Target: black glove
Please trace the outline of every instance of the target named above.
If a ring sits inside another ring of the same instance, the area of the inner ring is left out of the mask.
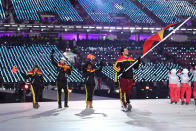
[[[114,88],[117,89],[120,87],[119,84],[119,82],[115,82],[114,84]]]
[[[52,48],[51,54],[53,55],[55,52],[54,48],[53,50]]]
[[[141,57],[137,57],[139,58],[136,60],[138,60],[138,64],[142,63],[141,62]]]

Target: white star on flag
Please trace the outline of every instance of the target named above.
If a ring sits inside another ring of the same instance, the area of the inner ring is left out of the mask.
[[[174,30],[174,27],[168,27],[170,28],[167,30],[172,31]]]

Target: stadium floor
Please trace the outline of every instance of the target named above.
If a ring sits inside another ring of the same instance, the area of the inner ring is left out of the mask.
[[[175,131],[173,130],[182,131],[186,130],[189,131],[196,131],[196,107],[193,102],[189,105],[179,105],[181,104],[173,105],[169,104],[169,99],[163,99],[133,100],[131,101],[133,108],[131,112],[125,112],[121,111],[120,104],[119,100],[106,98],[104,99],[100,99],[96,98],[93,109],[85,109],[85,101],[83,100],[69,101],[69,108],[57,109],[57,102],[42,102],[39,109],[32,109],[32,103],[18,103],[0,104],[0,126],[2,131],[42,131],[79,131],[77,130],[84,131],[104,131],[102,130],[113,131],[127,130],[136,131]],[[80,95],[77,96],[80,97]]]

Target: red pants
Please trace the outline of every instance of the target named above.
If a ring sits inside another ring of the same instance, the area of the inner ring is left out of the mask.
[[[121,87],[120,91],[120,95],[121,101],[125,104],[130,103],[129,98],[130,100],[130,96],[132,92],[133,79],[129,79],[121,78],[120,81],[120,87]]]
[[[196,99],[196,81],[194,81],[194,82],[193,95],[194,99]]]
[[[170,92],[170,98],[172,102],[178,102],[180,97],[180,86],[179,88],[177,84],[169,84]]]
[[[186,103],[189,103],[190,102],[191,94],[191,86],[187,83],[181,83],[181,101],[184,101],[184,96],[186,92]]]

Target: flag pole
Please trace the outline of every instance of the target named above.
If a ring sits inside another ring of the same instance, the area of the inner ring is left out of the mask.
[[[164,38],[149,50],[144,54],[140,57],[143,58],[150,52],[155,48],[161,43],[164,41],[174,33],[175,33],[176,29],[177,30],[187,22],[191,17],[189,17],[175,29],[171,32]],[[126,69],[125,68],[125,73],[127,71],[135,65],[138,61],[137,59],[135,62]],[[118,77],[118,78],[122,76],[122,72]]]

